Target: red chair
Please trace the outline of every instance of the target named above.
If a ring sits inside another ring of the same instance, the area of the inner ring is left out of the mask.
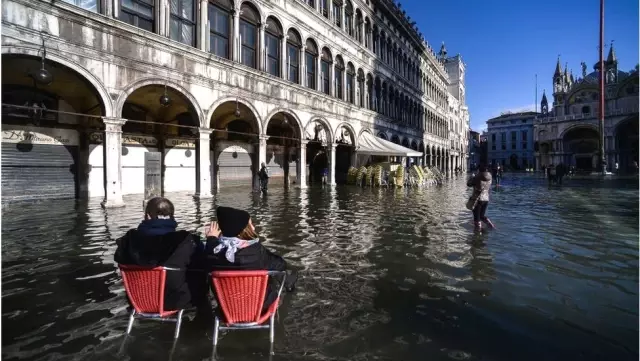
[[[280,297],[286,280],[286,271],[275,271],[257,270],[255,271],[216,271],[211,273],[212,283],[223,318],[223,325],[220,327],[220,319],[216,316],[214,322],[213,338],[214,354],[218,343],[219,330],[258,329],[270,329],[270,353],[273,354],[274,331],[275,325],[275,316],[278,310]],[[282,276],[277,298],[263,314],[262,309],[266,294],[269,276]],[[269,325],[264,324],[269,319]]]
[[[136,318],[160,321],[176,322],[176,327],[173,339],[177,339],[179,335],[184,309],[176,310],[164,310],[164,295],[166,275],[167,271],[179,271],[179,269],[164,267],[147,267],[128,265],[119,265],[126,292],[130,301],[134,308],[130,315],[127,332],[129,334]]]

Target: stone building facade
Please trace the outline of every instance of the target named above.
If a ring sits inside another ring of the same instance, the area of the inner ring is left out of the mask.
[[[559,58],[553,77],[553,101],[551,109],[545,93],[541,102],[541,115],[536,118],[534,127],[536,168],[563,163],[566,166],[574,166],[578,171],[589,172],[597,171],[599,160],[599,62],[594,65],[594,72],[587,74],[587,63],[581,63],[582,76],[575,78],[566,65],[563,71]],[[638,120],[639,114],[638,103],[639,99],[638,66],[627,72],[618,69],[618,61],[612,44],[604,64],[605,74],[605,103],[604,136],[605,159],[608,170],[614,171],[616,162],[620,173],[635,172],[638,156]]]
[[[534,166],[534,140],[533,130],[534,118],[539,114],[535,112],[517,112],[515,113],[506,113],[487,121],[488,155],[489,164],[494,165],[498,164],[513,170],[524,170]]]
[[[56,197],[104,197],[104,206],[123,206],[123,195],[144,193],[144,159],[147,152],[161,152],[162,191],[190,192],[200,197],[211,197],[213,191],[232,185],[255,186],[257,170],[262,163],[269,165],[274,177],[292,178],[301,188],[317,180],[321,171],[327,167],[331,185],[344,180],[348,167],[370,161],[358,140],[366,133],[423,153],[415,162],[439,167],[448,174],[457,166],[466,167],[468,115],[464,94],[464,64],[459,56],[447,57],[444,44],[437,55],[403,11],[394,2],[363,0],[70,0],[64,1],[8,0],[2,2],[2,71],[3,115],[2,170],[3,200]]]

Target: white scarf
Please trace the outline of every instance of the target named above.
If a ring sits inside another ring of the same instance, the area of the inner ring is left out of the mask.
[[[235,254],[238,250],[238,248],[244,241],[249,246],[260,241],[257,239],[247,241],[240,239],[236,237],[231,237],[219,236],[219,243],[213,250],[214,254],[218,253],[222,250],[226,248],[225,257],[230,263],[234,263],[235,259]]]

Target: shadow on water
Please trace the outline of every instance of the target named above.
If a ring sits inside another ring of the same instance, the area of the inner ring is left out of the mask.
[[[275,360],[481,360],[638,360],[638,199],[637,180],[590,181],[569,179],[563,186],[548,187],[544,180],[534,176],[507,175],[497,191],[493,191],[488,213],[499,229],[476,234],[464,205],[469,193],[462,179],[428,189],[361,189],[352,187],[314,188],[302,191],[271,186],[268,197],[242,189],[225,189],[213,200],[199,202],[186,195],[172,194],[181,228],[202,232],[218,204],[249,209],[268,247],[283,255],[302,273],[296,293],[286,296],[278,319]],[[2,209],[2,358],[9,360],[208,360],[212,358],[211,331],[185,321],[179,341],[173,344],[171,325],[137,322],[130,337],[123,336],[127,321],[125,294],[113,260],[114,240],[139,222],[142,215],[142,198],[126,196],[127,208],[102,211],[98,199],[87,202],[57,201],[13,205]],[[250,331],[222,334],[217,360],[268,360],[268,332]]]

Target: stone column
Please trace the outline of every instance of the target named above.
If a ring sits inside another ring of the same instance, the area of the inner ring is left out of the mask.
[[[306,81],[306,61],[305,57],[306,45],[303,44],[301,48],[300,47],[299,58],[299,81],[298,83],[303,86],[307,86]]]
[[[288,37],[289,36],[285,35],[280,39],[281,50],[280,50],[282,55],[281,74],[282,79],[289,80],[288,78],[289,74],[288,69],[289,71],[288,62],[287,41]]]
[[[103,120],[105,127],[103,147],[105,154],[104,170],[106,183],[105,188],[105,197],[101,205],[105,208],[125,207],[122,195],[121,179],[122,159],[122,126],[126,123],[126,119],[104,117]]]
[[[241,54],[240,31],[239,10],[235,9],[231,11],[231,15],[233,18],[233,29],[232,50],[233,48],[232,56],[232,60],[237,62],[241,62]]]
[[[321,64],[322,52],[319,48],[320,52],[316,59],[316,88],[315,90],[323,92],[322,91],[322,73]]]
[[[300,143],[298,153],[297,166],[296,170],[297,176],[297,181],[299,188],[303,189],[307,187],[306,177],[307,173],[306,149],[308,142],[307,140],[302,140]]]
[[[365,36],[365,23],[366,22],[362,21],[358,25],[360,28],[360,40],[359,40],[361,45],[363,45],[365,44],[364,40]]]
[[[198,32],[197,47],[202,51],[208,51],[207,46],[208,39],[209,35],[207,29],[208,31],[208,0],[200,0],[199,5],[199,21],[197,25]]]
[[[346,23],[345,13],[346,5],[346,1],[344,1],[341,7],[341,28],[346,32],[347,32]]]
[[[331,63],[329,67],[329,85],[330,95],[335,97],[336,96],[335,87],[335,63]]]
[[[156,5],[158,9],[157,11],[158,17],[156,23],[156,33],[162,36],[169,36],[169,29],[167,25],[169,16],[167,11],[170,11],[169,6],[167,0],[157,0]]]
[[[199,140],[197,152],[197,171],[198,175],[196,181],[196,191],[195,198],[211,198],[212,196],[211,188],[212,184],[211,178],[212,174],[211,168],[210,149],[210,139],[212,131],[211,129],[201,128],[199,130]]]
[[[262,163],[266,164],[267,152],[267,141],[270,137],[262,135],[259,138],[259,142],[258,163],[258,171],[260,168]]]
[[[342,74],[342,86],[343,100],[348,102],[349,95],[347,94],[348,90],[347,85],[347,68],[345,67]]]
[[[333,0],[327,0],[327,11],[329,22],[330,20],[333,24],[333,19],[334,17],[332,16],[333,6]]]
[[[332,142],[329,146],[330,157],[329,158],[329,177],[328,181],[329,185],[335,185],[335,176],[336,154],[336,150],[337,144]]]
[[[265,39],[265,30],[268,25],[261,22],[258,26],[259,33],[258,46],[258,52],[257,50],[258,58],[258,62],[257,66],[258,70],[266,71],[267,69],[266,63],[267,57],[267,53]]]

